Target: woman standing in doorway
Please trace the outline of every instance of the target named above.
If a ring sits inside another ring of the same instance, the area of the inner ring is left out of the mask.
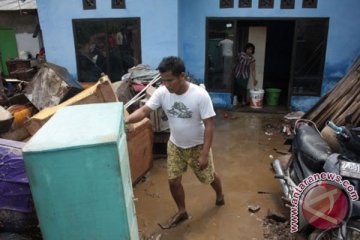
[[[253,55],[255,52],[255,46],[251,43],[247,43],[245,47],[244,52],[239,53],[236,60],[235,71],[235,81],[234,92],[237,97],[238,102],[239,102],[241,101],[241,105],[244,106],[246,105],[247,87],[250,76],[250,72],[253,80],[253,85],[256,86],[257,84],[255,69],[255,59]]]

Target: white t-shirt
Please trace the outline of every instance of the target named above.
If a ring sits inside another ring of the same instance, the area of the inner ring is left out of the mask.
[[[177,146],[183,148],[188,148],[203,144],[204,140],[204,124],[202,120],[212,117],[216,115],[209,95],[206,90],[192,83],[189,83],[189,88],[184,94],[178,95],[169,92],[165,86],[160,86],[146,103],[147,106],[153,110],[162,107],[169,120],[170,134],[170,141],[174,143]]]
[[[233,41],[229,39],[225,39],[221,41],[220,41],[218,45],[222,47],[222,55],[225,56],[232,57],[233,55]]]

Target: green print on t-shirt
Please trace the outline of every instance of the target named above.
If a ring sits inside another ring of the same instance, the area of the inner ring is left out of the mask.
[[[167,113],[172,116],[174,117],[181,118],[191,118],[192,116],[192,111],[191,111],[186,107],[184,103],[180,102],[175,102],[172,107],[172,108],[167,110]]]

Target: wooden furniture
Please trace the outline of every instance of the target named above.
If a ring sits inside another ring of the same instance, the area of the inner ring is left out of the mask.
[[[17,59],[19,60],[8,60],[6,63],[9,73],[9,77],[12,78],[16,78],[21,80],[30,81],[36,73],[36,69],[32,67],[31,66],[31,61],[29,60],[23,60]]]
[[[51,107],[46,108],[42,110],[30,118],[26,125],[26,128],[31,135],[33,135],[54,115],[58,110],[67,106],[85,104],[96,103],[113,102],[117,102],[118,100],[111,86],[111,82],[109,80],[107,76],[104,76],[94,85],[84,90],[73,97],[62,103],[58,105]]]
[[[153,134],[152,125],[150,120],[146,118],[140,122],[133,124],[127,133],[127,140],[129,156],[130,162],[131,174],[133,185],[140,181],[143,176],[152,168],[153,164]]]
[[[69,240],[88,239],[139,239],[133,197],[126,137],[123,116],[123,103],[100,103],[71,106],[60,109],[30,140],[23,149],[23,154],[35,205],[44,239],[60,240],[65,239]]]

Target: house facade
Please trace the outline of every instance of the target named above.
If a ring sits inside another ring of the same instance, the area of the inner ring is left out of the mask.
[[[93,81],[100,72],[107,72],[113,81],[118,80],[128,67],[142,62],[155,69],[164,56],[177,55],[184,59],[189,73],[200,82],[204,82],[209,91],[220,94],[227,104],[231,100],[232,82],[225,78],[223,61],[218,42],[229,36],[233,42],[234,57],[248,42],[252,42],[256,47],[256,72],[260,88],[281,88],[281,104],[296,110],[305,110],[311,107],[318,99],[332,88],[346,73],[349,68],[360,54],[360,32],[358,28],[360,21],[360,1],[356,0],[339,1],[333,0],[303,0],[293,1],[276,0],[270,1],[252,0],[131,0],[117,1],[113,0],[55,1],[37,0],[38,13],[48,61],[66,67],[74,78],[84,81]],[[89,66],[95,62],[97,67]]]

